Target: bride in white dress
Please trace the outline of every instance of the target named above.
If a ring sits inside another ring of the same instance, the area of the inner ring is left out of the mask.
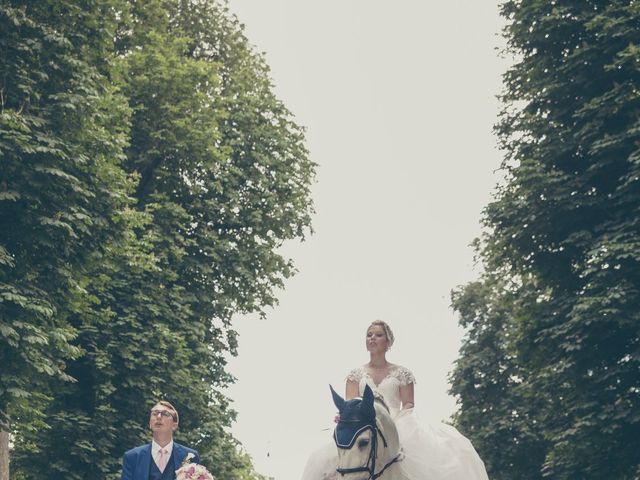
[[[349,371],[346,382],[346,400],[362,396],[365,386],[369,385],[375,393],[381,395],[389,408],[397,427],[404,456],[400,464],[403,474],[411,480],[489,480],[484,465],[469,440],[453,427],[442,423],[435,425],[431,425],[418,421],[415,411],[414,390],[415,378],[411,371],[404,367],[390,363],[386,358],[386,353],[394,340],[393,334],[387,323],[377,319],[367,328],[366,345],[371,360],[366,364]],[[331,480],[340,478],[336,471],[337,455],[337,446],[332,441],[310,456],[301,480]]]

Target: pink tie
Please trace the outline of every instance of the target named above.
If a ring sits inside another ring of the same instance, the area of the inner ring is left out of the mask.
[[[158,467],[161,473],[165,471],[164,470],[167,464],[168,458],[168,451],[163,448],[159,449]]]

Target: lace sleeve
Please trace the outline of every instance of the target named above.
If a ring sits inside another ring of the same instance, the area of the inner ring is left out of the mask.
[[[397,377],[399,380],[401,385],[404,386],[410,384],[415,384],[416,382],[415,376],[413,374],[410,370],[404,367],[399,367],[397,373]]]
[[[361,379],[363,375],[363,370],[360,366],[356,368],[352,369],[348,374],[346,378],[347,381],[359,382]]]

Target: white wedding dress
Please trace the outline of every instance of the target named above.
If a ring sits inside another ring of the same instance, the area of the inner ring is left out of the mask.
[[[403,367],[394,368],[377,386],[363,367],[357,367],[350,372],[347,379],[358,382],[360,395],[364,392],[365,385],[369,385],[373,391],[383,397],[395,421],[404,455],[400,465],[403,476],[411,480],[489,480],[484,465],[469,440],[451,426],[444,424],[430,425],[419,421],[413,408],[401,410],[400,386],[416,382],[412,372]],[[312,454],[308,461],[301,480],[333,480],[341,477],[336,471],[337,455],[337,448],[332,438],[327,444]]]

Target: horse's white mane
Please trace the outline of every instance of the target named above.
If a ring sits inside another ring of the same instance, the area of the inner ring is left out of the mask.
[[[380,405],[384,407],[386,411],[390,414],[390,409],[386,402],[385,402],[384,398],[380,393],[376,392],[374,394],[374,402],[378,402]]]

